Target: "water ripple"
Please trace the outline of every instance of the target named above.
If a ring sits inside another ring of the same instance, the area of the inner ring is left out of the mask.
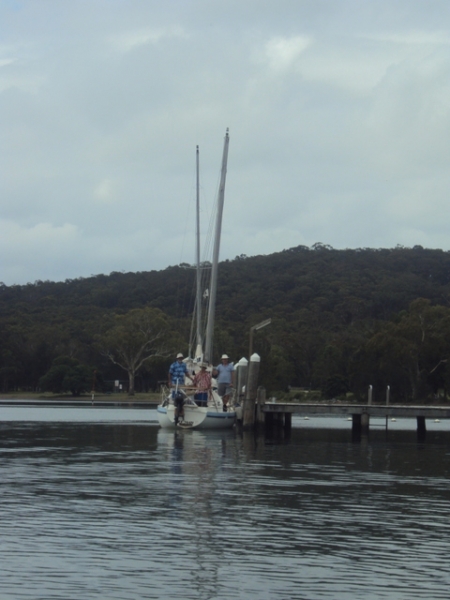
[[[290,442],[266,444],[264,439],[230,433],[167,433],[140,423],[53,422],[15,423],[0,427],[1,534],[0,545],[2,600],[97,599],[214,599],[311,600],[320,599],[409,600],[417,598],[447,599],[449,579],[446,561],[450,548],[447,516],[450,506],[449,460],[446,443],[417,446],[414,438],[400,431],[392,441],[379,436],[364,446],[351,444],[345,432],[294,431]]]

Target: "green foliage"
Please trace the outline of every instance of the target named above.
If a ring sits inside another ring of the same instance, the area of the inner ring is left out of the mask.
[[[328,399],[336,398],[338,397],[345,396],[348,390],[348,382],[344,375],[337,373],[336,374],[327,378],[324,382],[322,390],[323,396]]]
[[[50,391],[54,393],[62,393],[69,392],[74,396],[78,396],[82,393],[91,390],[93,378],[93,369],[81,363],[77,360],[66,356],[62,356],[55,359],[50,369],[39,381],[39,387],[44,391]]]
[[[282,390],[287,388],[294,377],[294,368],[284,347],[276,344],[272,344],[267,356],[263,356],[263,360],[261,366],[261,382],[268,390]]]
[[[446,395],[450,385],[449,311],[450,289],[450,252],[413,248],[336,250],[323,244],[316,244],[311,248],[301,246],[268,256],[240,257],[220,264],[214,354],[215,362],[224,351],[235,361],[248,354],[250,327],[270,316],[272,325],[254,333],[253,350],[261,355],[261,381],[267,388],[267,394],[290,385],[329,392],[347,388],[358,400],[366,399],[368,384],[374,385],[374,398],[382,401],[387,384],[391,386],[393,401],[419,401],[437,394]],[[193,307],[194,271],[181,264],[158,272],[114,273],[58,282],[40,281],[23,286],[0,286],[0,386],[3,391],[19,389],[36,390],[42,377],[49,373],[55,359],[62,356],[70,357],[85,365],[97,365],[108,382],[122,378],[124,369],[140,389],[156,387],[158,379],[164,379],[172,356],[178,349],[186,353]],[[144,347],[145,339],[138,323],[144,313],[164,325],[167,335],[161,348]]]
[[[168,321],[164,314],[158,309],[148,307],[143,309],[133,309],[124,315],[116,315],[111,324],[104,334],[97,337],[97,344],[100,352],[110,360],[128,373],[129,381],[128,393],[133,396],[135,392],[135,375],[144,365],[148,367],[151,359],[158,357],[169,357],[174,338],[171,333]]]
[[[387,323],[367,341],[365,351],[378,372],[398,395],[402,396],[404,400],[415,401],[420,398],[425,398],[433,394],[437,394],[440,389],[447,391],[450,381],[448,377],[448,365],[450,358],[450,308],[442,306],[432,306],[429,300],[419,298],[412,303],[407,311],[403,311],[394,321]]]
[[[321,390],[308,390],[292,388],[288,388],[288,391],[282,390],[281,391],[275,390],[272,395],[280,402],[291,402],[314,403],[320,402],[324,399]]]

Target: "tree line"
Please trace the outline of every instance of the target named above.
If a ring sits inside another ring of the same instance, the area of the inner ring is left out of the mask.
[[[351,394],[357,399],[364,399],[369,383],[380,400],[389,384],[393,401],[422,401],[446,397],[450,381],[450,337],[447,330],[450,319],[450,253],[416,246],[412,248],[336,250],[320,243],[310,247],[300,246],[277,253],[252,257],[240,256],[220,264],[214,349],[215,361],[225,352],[236,361],[244,356],[248,358],[250,327],[270,317],[271,325],[254,334],[254,349],[261,357],[261,381],[271,394],[291,386],[319,390],[327,398]],[[187,354],[192,312],[194,308],[194,270],[186,263],[158,271],[99,275],[60,282],[38,281],[26,285],[0,286],[0,333],[2,337],[0,360],[0,384],[2,391],[31,390],[69,391],[75,395],[89,391],[94,386],[106,392],[118,380],[138,391],[152,390],[166,377],[168,366],[178,350]]]

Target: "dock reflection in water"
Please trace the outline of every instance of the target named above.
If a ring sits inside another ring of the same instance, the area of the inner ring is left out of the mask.
[[[2,600],[73,599],[273,599],[376,599],[447,598],[449,581],[447,559],[450,549],[448,517],[450,506],[449,451],[450,431],[430,432],[425,444],[417,444],[414,427],[409,431],[372,431],[370,438],[353,445],[348,426],[336,429],[324,419],[321,427],[294,425],[290,440],[264,439],[232,432],[166,432],[142,420],[142,413],[117,421],[118,411],[105,411],[103,421],[89,422],[89,409],[79,409],[83,414],[78,422],[52,421],[27,421],[27,417],[2,422],[0,429],[1,532],[0,547]]]

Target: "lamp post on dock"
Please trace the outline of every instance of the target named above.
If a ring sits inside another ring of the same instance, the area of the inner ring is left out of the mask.
[[[253,427],[255,423],[255,405],[257,393],[257,384],[260,362],[260,358],[258,354],[253,354],[253,336],[254,332],[272,323],[270,318],[255,325],[250,328],[249,345],[249,360],[245,395],[243,405],[243,428],[248,429]]]
[[[255,325],[250,328],[249,349],[249,360],[250,360],[253,353],[253,332],[263,328],[271,323],[271,318],[269,318]]]

